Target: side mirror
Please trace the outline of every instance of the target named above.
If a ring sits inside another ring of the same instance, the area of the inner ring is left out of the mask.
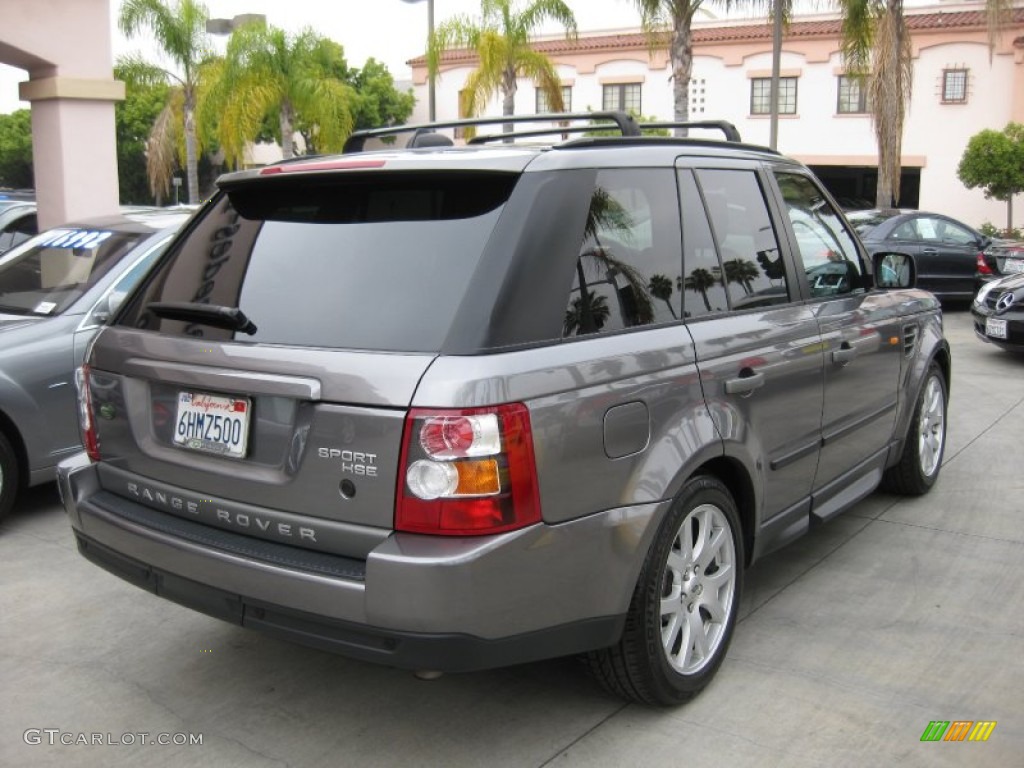
[[[105,325],[116,312],[127,296],[126,292],[114,290],[97,303],[90,316],[90,324],[97,325]]]
[[[108,312],[110,316],[116,313],[127,297],[128,293],[123,290],[118,290],[116,289],[108,295]]]
[[[983,251],[990,247],[993,241],[992,237],[983,235],[980,240],[978,245],[979,249]]]
[[[914,287],[916,283],[916,263],[910,255],[904,253],[890,252],[880,252],[873,255],[873,260],[875,287],[885,289],[901,289]]]

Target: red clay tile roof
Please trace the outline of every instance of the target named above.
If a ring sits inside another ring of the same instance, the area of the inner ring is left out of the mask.
[[[536,42],[533,49],[549,55],[606,50],[647,49],[647,37],[640,31],[607,35],[581,36],[575,41],[560,39],[550,39]],[[983,11],[959,11],[951,12],[907,13],[907,25],[911,32],[938,29],[972,31],[986,29],[986,17]],[[770,41],[773,29],[766,23],[713,27],[698,27],[693,29],[693,43],[695,47],[707,43]],[[841,21],[837,18],[792,22],[784,34],[784,39],[834,37],[840,35]],[[447,63],[476,60],[475,51],[464,49],[446,52],[441,59]],[[1024,8],[1013,9],[1009,22],[1014,26],[1024,24]],[[423,55],[406,62],[412,66],[424,66],[426,61]]]

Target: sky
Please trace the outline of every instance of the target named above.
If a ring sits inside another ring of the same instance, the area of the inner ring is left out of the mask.
[[[361,67],[370,56],[384,62],[396,80],[408,80],[412,74],[405,62],[423,53],[427,36],[428,4],[426,0],[415,3],[396,0],[232,0],[205,0],[211,18],[230,18],[241,13],[263,13],[268,23],[294,33],[308,26],[343,45],[349,65]],[[580,32],[638,27],[639,19],[632,0],[566,0],[576,17]],[[29,103],[18,101],[17,84],[28,79],[26,71],[0,64],[0,112],[5,114],[20,108],[29,108]],[[147,58],[158,64],[154,45],[138,38],[127,41],[116,28],[116,17],[121,0],[110,0],[111,12],[112,45],[115,58],[131,52],[141,52]],[[434,0],[435,27],[454,15],[479,16],[480,0]],[[214,38],[216,44],[223,52],[224,38]],[[552,27],[549,31],[556,34],[560,28]]]

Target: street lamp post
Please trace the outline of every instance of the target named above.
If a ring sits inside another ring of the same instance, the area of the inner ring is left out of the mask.
[[[435,94],[435,81],[433,73],[428,69],[428,107],[429,119],[432,123],[436,119]],[[426,0],[428,12],[428,43],[433,40],[434,30],[434,0]],[[403,0],[403,2],[413,4],[421,2],[423,0]]]
[[[772,55],[772,69],[770,85],[770,134],[769,147],[774,150],[778,148],[778,125],[779,111],[778,104],[780,84],[780,72],[781,46],[783,19],[783,0],[773,0],[772,5],[773,36]]]
[[[247,13],[237,15],[230,19],[224,18],[216,18],[208,19],[206,23],[206,31],[211,34],[222,35],[230,35],[234,30],[243,25],[249,23],[266,23],[266,16],[263,14],[257,14]]]

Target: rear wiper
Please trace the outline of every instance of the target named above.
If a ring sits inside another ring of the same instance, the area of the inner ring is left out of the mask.
[[[161,318],[189,322],[197,322],[207,325],[245,333],[251,335],[256,333],[257,327],[239,308],[199,303],[185,302],[153,302],[146,305],[146,309]]]

